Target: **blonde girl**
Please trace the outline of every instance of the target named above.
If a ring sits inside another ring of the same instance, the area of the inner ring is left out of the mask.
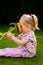
[[[18,35],[18,37],[13,36],[11,32],[8,32],[4,33],[4,36],[13,41],[17,43],[18,47],[16,48],[8,48],[0,49],[0,56],[11,57],[17,57],[30,58],[34,57],[36,54],[36,47],[37,43],[36,38],[34,32],[35,29],[39,29],[38,26],[38,19],[36,15],[32,14],[31,15],[27,14],[23,14],[20,18],[18,23],[17,23],[19,30],[21,33],[22,34]]]

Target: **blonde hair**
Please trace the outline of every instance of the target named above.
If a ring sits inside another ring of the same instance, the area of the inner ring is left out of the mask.
[[[19,21],[22,22],[24,22],[29,23],[31,19],[30,20],[29,15],[25,14],[23,15],[22,15]]]
[[[31,16],[33,17],[34,24],[34,28],[32,29],[37,30],[35,29],[40,30],[38,26],[38,17],[36,15],[32,14]]]
[[[36,15],[32,14],[33,15],[25,14],[23,15],[22,15],[19,21],[21,22],[25,22],[32,25],[32,29],[34,30],[38,29],[39,31],[38,22],[38,17]]]

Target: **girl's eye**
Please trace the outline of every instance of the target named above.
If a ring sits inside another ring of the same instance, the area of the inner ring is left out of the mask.
[[[25,25],[25,23],[22,24]]]

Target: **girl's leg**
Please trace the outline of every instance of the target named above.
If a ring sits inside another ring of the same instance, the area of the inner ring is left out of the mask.
[[[23,57],[23,53],[22,53],[21,49],[17,48],[6,48],[4,49],[0,49],[0,56],[11,57]]]

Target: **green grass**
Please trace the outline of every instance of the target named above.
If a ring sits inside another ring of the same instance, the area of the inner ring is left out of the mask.
[[[38,43],[37,46],[37,52],[36,56],[30,59],[20,58],[12,58],[4,57],[0,57],[0,65],[43,65],[43,30],[39,30],[41,31],[36,31],[35,34],[36,34],[37,42]],[[10,47],[14,47],[12,48],[17,47],[17,44],[11,41],[6,38],[2,38],[4,39],[0,40],[0,49],[3,48]],[[8,26],[2,25],[0,25],[0,32],[4,32],[8,30]]]

